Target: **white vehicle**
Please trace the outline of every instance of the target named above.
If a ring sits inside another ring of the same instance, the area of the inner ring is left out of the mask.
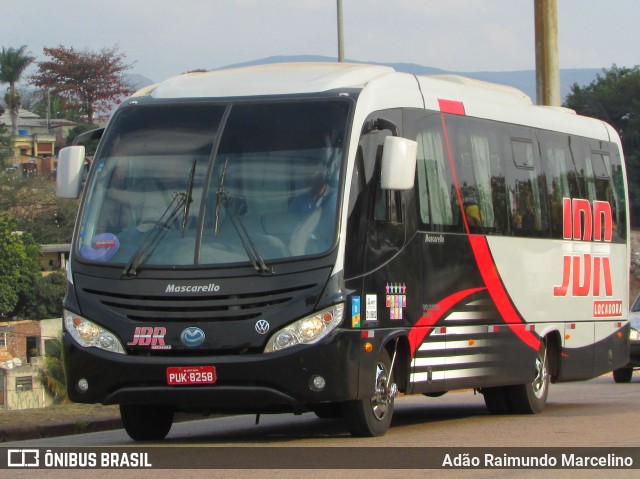
[[[640,294],[635,299],[631,306],[629,315],[630,331],[629,335],[630,345],[630,360],[628,364],[613,371],[614,380],[618,383],[628,383],[631,381],[634,370],[640,368]]]

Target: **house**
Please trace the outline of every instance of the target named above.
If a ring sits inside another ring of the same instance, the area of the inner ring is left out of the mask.
[[[55,318],[41,321],[25,320],[0,322],[0,410],[26,409],[44,407],[52,404],[52,398],[47,394],[39,380],[39,376],[43,361],[43,356],[48,347],[48,342],[60,337],[62,328],[61,319]]]
[[[18,125],[18,135],[13,139],[14,153],[13,159],[6,160],[5,168],[15,171],[21,171],[24,175],[55,176],[56,166],[56,145],[63,145],[70,129],[77,125],[72,121],[61,119],[42,119],[37,114],[21,109],[19,113]],[[0,124],[4,124],[10,130],[12,125],[9,111],[5,111],[0,117]]]
[[[41,245],[40,264],[44,275],[52,271],[65,271],[67,268],[67,263],[69,258],[70,244],[66,243],[62,244],[47,244]]]

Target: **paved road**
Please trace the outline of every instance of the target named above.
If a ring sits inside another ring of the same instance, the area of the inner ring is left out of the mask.
[[[493,416],[487,413],[482,396],[469,391],[451,393],[439,398],[416,396],[398,398],[392,428],[383,438],[354,439],[345,431],[341,420],[321,420],[311,414],[262,416],[257,427],[253,416],[226,417],[175,424],[163,445],[181,446],[302,447],[301,454],[309,453],[308,447],[366,447],[370,448],[409,447],[522,447],[531,446],[539,448],[560,447],[640,447],[640,376],[635,376],[631,384],[615,384],[609,375],[585,382],[552,385],[547,408],[541,415]],[[123,430],[3,444],[9,447],[111,446],[120,445],[136,447],[141,445],[130,440]],[[470,471],[402,471],[401,477],[445,476],[450,477],[513,477],[513,470],[486,470]],[[638,477],[640,471],[586,471],[557,470],[543,472],[548,477],[600,477],[613,473],[617,477]],[[233,473],[233,477],[276,477],[280,479],[300,476],[300,470],[263,471],[257,476],[246,470]],[[371,471],[335,471],[306,473],[304,477],[372,477]],[[220,471],[192,471],[185,477],[223,477]],[[169,471],[138,471],[139,477],[163,477]],[[542,471],[523,470],[517,472],[520,477],[539,477]],[[399,477],[394,470],[378,470],[373,476]],[[117,471],[96,471],[91,477],[123,477],[111,474]],[[62,471],[47,471],[47,477],[70,478]],[[370,449],[377,454],[384,453],[384,449]]]

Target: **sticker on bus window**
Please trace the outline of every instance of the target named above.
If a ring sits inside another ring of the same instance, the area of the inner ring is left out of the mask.
[[[391,320],[403,320],[403,308],[405,308],[407,304],[406,295],[406,287],[405,283],[386,283],[386,296],[385,305],[389,310]]]
[[[108,261],[117,251],[120,245],[118,237],[111,233],[104,233],[94,236],[89,247],[86,245],[81,247],[80,252],[84,258],[97,261]]]
[[[361,312],[361,296],[353,296],[352,299],[352,328],[356,329],[360,328]]]
[[[366,294],[366,321],[377,321],[377,295],[373,294]]]

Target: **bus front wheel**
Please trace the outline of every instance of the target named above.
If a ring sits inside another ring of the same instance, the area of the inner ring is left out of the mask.
[[[160,440],[165,438],[172,426],[174,416],[174,412],[171,407],[159,405],[132,405],[120,404],[120,412],[123,425],[128,435],[133,439],[138,441],[153,440]]]
[[[384,435],[390,426],[394,408],[394,399],[397,394],[397,387],[395,383],[389,355],[384,348],[376,364],[374,393],[371,397],[361,400],[355,400],[344,403],[344,416],[352,435],[359,437],[371,437]]]

